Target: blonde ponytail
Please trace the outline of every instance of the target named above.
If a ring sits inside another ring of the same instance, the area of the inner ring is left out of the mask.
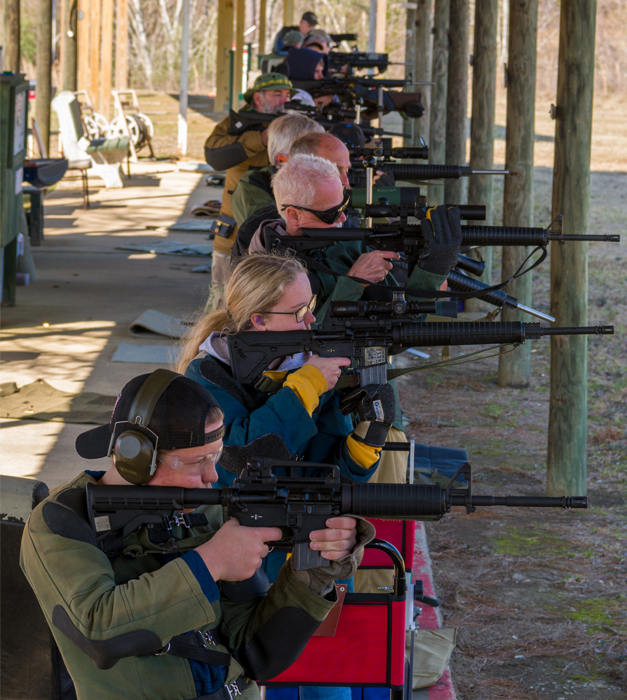
[[[252,253],[241,259],[234,269],[226,289],[226,309],[217,310],[200,318],[185,337],[181,340],[182,352],[176,370],[182,374],[198,353],[200,345],[215,331],[231,335],[239,333],[250,327],[250,318],[253,313],[269,310],[279,302],[286,286],[295,281],[299,274],[307,274],[305,266],[292,255],[287,255],[264,253]]]

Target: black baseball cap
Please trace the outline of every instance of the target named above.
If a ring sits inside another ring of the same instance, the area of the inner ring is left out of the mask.
[[[354,148],[365,148],[366,140],[363,131],[359,125],[347,122],[333,126],[328,132],[343,142],[349,149]]]
[[[303,14],[301,19],[311,26],[315,26],[319,23],[317,17],[314,12],[308,11]]]
[[[205,427],[207,415],[210,409],[219,405],[213,395],[204,387],[197,382],[182,375],[177,376],[162,393],[158,400],[147,425],[143,426],[129,422],[129,415],[135,396],[151,374],[144,374],[133,379],[126,384],[117,398],[109,424],[100,426],[79,435],[75,444],[78,454],[85,459],[98,459],[108,455],[113,433],[116,439],[121,433],[130,428],[144,432],[148,435],[155,434],[158,438],[158,448],[168,450],[180,449],[201,446],[219,439],[224,433],[224,427],[205,436]]]

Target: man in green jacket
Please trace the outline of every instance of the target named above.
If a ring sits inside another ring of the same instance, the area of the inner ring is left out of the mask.
[[[91,526],[86,501],[86,484],[171,486],[185,488],[209,488],[218,479],[215,467],[222,451],[223,414],[212,395],[192,379],[164,370],[130,380],[119,396],[109,425],[101,426],[79,436],[76,450],[85,458],[112,457],[105,472],[85,471],[34,509],[26,525],[22,543],[21,566],[40,603],[81,700],[119,700],[123,698],[159,700],[231,700],[236,695],[259,698],[255,680],[268,680],[292,664],[336,601],[334,579],[352,575],[369,534],[357,535],[355,518],[329,518],[326,529],[313,532],[311,546],[333,562],[327,567],[296,573],[289,562],[284,565],[276,582],[269,588],[258,570],[271,542],[282,538],[279,528],[243,528],[235,519],[222,523],[222,508],[213,506],[173,515],[171,521],[140,527],[116,538],[105,515]]]
[[[214,129],[205,142],[205,155],[207,163],[216,170],[226,170],[225,186],[219,216],[226,222],[233,218],[231,198],[239,180],[250,169],[258,169],[269,165],[267,149],[268,139],[268,124],[256,124],[239,134],[229,134],[230,117],[226,117]],[[283,75],[276,73],[266,73],[257,78],[253,86],[244,93],[244,99],[247,104],[246,109],[263,114],[274,115],[283,111],[283,106],[294,92],[291,82]],[[209,299],[207,303],[207,312],[224,306],[224,291],[230,275],[230,257],[237,230],[237,225],[223,226],[225,236],[216,236],[214,240],[214,252],[212,262],[212,276]]]

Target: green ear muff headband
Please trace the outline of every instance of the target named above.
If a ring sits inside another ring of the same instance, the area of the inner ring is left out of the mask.
[[[161,397],[169,385],[176,379],[182,375],[165,369],[158,369],[148,377],[137,393],[131,406],[129,413],[128,422],[137,424],[147,427],[158,402]]]

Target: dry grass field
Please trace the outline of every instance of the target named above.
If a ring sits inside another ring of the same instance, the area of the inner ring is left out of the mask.
[[[590,215],[590,232],[623,234],[621,244],[591,243],[589,250],[589,323],[615,325],[616,335],[589,340],[588,510],[564,512],[517,509],[480,509],[470,516],[458,511],[427,527],[435,575],[446,626],[460,627],[459,642],[451,663],[459,700],[558,700],[572,697],[584,700],[625,700],[627,675],[627,508],[624,501],[627,494],[627,341],[627,243],[624,234],[627,217],[627,128],[624,117],[626,98],[597,99],[594,109]],[[408,433],[423,443],[467,448],[476,478],[475,493],[523,495],[541,495],[545,492],[549,386],[550,342],[542,340],[533,342],[531,387],[522,391],[496,387],[497,359],[413,376],[401,383],[401,402],[410,421]],[[536,117],[535,225],[547,225],[550,215],[554,125],[548,115],[550,98],[538,99]],[[550,264],[548,260],[534,272],[534,307],[548,312]],[[504,138],[497,139],[496,162],[504,161]],[[505,125],[505,103],[500,100],[496,124]],[[502,189],[496,191],[496,202],[502,201]]]

